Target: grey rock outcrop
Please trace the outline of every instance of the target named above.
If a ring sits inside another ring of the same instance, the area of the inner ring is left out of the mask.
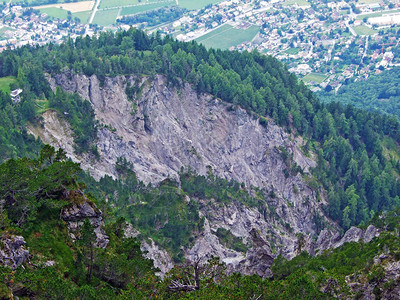
[[[261,237],[260,233],[253,229],[250,233],[252,240],[253,247],[248,251],[245,259],[240,262],[238,268],[237,266],[237,271],[241,271],[245,274],[249,275],[256,274],[263,278],[270,277],[273,275],[270,269],[273,263],[275,256],[272,252],[268,243]]]
[[[160,271],[156,274],[162,278],[163,278],[165,274],[173,268],[174,264],[172,259],[168,252],[163,249],[156,244],[153,239],[146,240],[141,240],[141,251],[145,252],[144,257],[153,260],[154,267],[159,269]],[[135,238],[139,236],[140,232],[136,229],[130,223],[126,223],[124,227],[124,233],[123,238]]]
[[[147,241],[142,241],[141,246],[141,250],[146,253],[144,256],[149,259],[153,260],[154,264],[154,266],[160,270],[161,271],[156,274],[162,278],[167,272],[173,268],[174,264],[171,257],[166,250],[165,250],[161,248],[151,239],[149,244]]]
[[[206,217],[204,223],[204,228],[202,232],[195,242],[194,246],[186,251],[185,255],[188,260],[193,261],[199,258],[210,258],[211,256],[218,257],[227,265],[228,271],[232,271],[236,270],[239,263],[245,258],[244,254],[233,250],[228,248],[221,244],[218,238],[215,234],[211,229],[209,220]],[[202,213],[199,214],[203,217]]]
[[[8,235],[5,231],[0,238],[0,265],[7,266],[13,269],[17,268],[28,260],[29,256],[29,251],[25,247],[26,243],[23,237],[21,236]]]
[[[375,237],[379,236],[379,231],[375,226],[371,225],[366,229],[366,230],[363,235],[363,238],[364,242],[368,243]]]
[[[285,167],[276,148],[282,146],[290,150],[294,159],[306,172],[316,165],[314,161],[302,154],[295,141],[281,128],[271,122],[265,129],[251,114],[240,108],[229,111],[227,104],[209,95],[198,95],[187,83],[179,93],[176,89],[169,88],[165,78],[157,75],[153,82],[142,78],[142,96],[137,101],[137,112],[133,113],[132,102],[128,101],[125,91],[127,83],[134,84],[136,78],[119,76],[114,78],[106,78],[102,87],[96,76],[88,77],[84,75],[68,74],[59,74],[51,80],[53,86],[60,86],[70,92],[77,92],[85,99],[90,101],[100,122],[108,126],[99,130],[97,144],[101,157],[99,162],[90,162],[82,161],[82,166],[90,170],[95,177],[99,178],[105,174],[116,175],[115,162],[118,157],[124,157],[133,164],[138,177],[146,183],[157,183],[168,177],[177,178],[177,173],[181,167],[191,167],[201,174],[206,174],[210,165],[217,176],[235,180],[259,187],[273,186],[288,198],[293,198],[293,184],[300,184],[299,189],[307,188],[297,176],[287,181],[282,171]],[[113,132],[107,128],[114,128]],[[274,172],[274,177],[269,175]]]
[[[360,242],[361,240],[366,243],[368,243],[375,237],[379,236],[380,232],[375,226],[369,225],[365,230],[356,227],[352,227],[346,231],[342,238],[337,231],[332,232],[327,229],[322,230],[316,242],[312,246],[310,253],[320,252],[332,248],[337,248],[343,245],[348,242]]]
[[[81,204],[74,204],[69,207],[64,209],[61,214],[62,219],[67,222],[70,233],[71,238],[74,240],[79,237],[79,230],[83,223],[86,218],[89,220],[94,229],[94,232],[96,236],[96,247],[102,248],[106,247],[109,241],[108,237],[102,228],[103,224],[104,225],[101,211],[92,203],[85,201]]]
[[[314,159],[303,154],[299,147],[304,144],[301,139],[284,131],[271,120],[265,125],[260,124],[258,118],[242,109],[230,105],[209,95],[196,93],[188,83],[179,89],[169,87],[165,77],[156,75],[153,80],[128,76],[107,77],[101,85],[96,75],[90,77],[66,72],[48,79],[52,87],[60,86],[68,92],[76,92],[92,104],[98,121],[105,126],[99,128],[97,142],[100,158],[97,162],[86,156],[77,156],[72,151],[71,141],[61,137],[62,133],[54,132],[53,115],[44,115],[43,128],[31,128],[30,132],[41,137],[53,145],[63,147],[71,158],[75,159],[97,179],[107,174],[116,177],[115,163],[120,156],[132,163],[138,178],[146,183],[158,183],[168,177],[179,180],[178,173],[182,167],[189,167],[204,176],[211,169],[216,176],[244,183],[247,187],[254,186],[270,194],[264,207],[251,208],[243,204],[234,202],[230,204],[205,203],[203,199],[192,199],[200,202],[200,210],[210,226],[195,239],[193,247],[186,249],[186,257],[216,255],[234,268],[244,259],[248,259],[247,269],[267,277],[270,254],[281,254],[290,259],[300,251],[298,234],[302,235],[305,242],[304,250],[312,250],[312,241],[318,234],[314,220],[316,216],[324,218],[335,231],[335,225],[325,218],[320,206],[324,204],[324,194],[321,193],[322,202],[318,203],[314,192],[304,179],[311,168],[316,166]],[[250,250],[250,254],[236,252],[219,243],[218,238],[214,233],[221,226],[251,246],[252,240],[250,232],[255,229],[266,242],[264,246]],[[141,94],[135,101],[136,111],[125,93],[127,84],[135,84],[139,81]],[[289,155],[292,164],[297,164],[305,174],[288,174],[287,160],[283,159],[282,148]],[[257,261],[261,267],[254,266]]]
[[[132,224],[128,223],[126,223],[126,225],[124,229],[124,238],[133,238],[137,237],[140,233],[139,231],[132,226]]]

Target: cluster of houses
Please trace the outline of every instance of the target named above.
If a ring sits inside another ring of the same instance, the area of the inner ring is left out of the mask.
[[[28,44],[33,45],[43,45],[49,43],[49,42],[58,44],[62,42],[65,37],[70,37],[74,38],[79,35],[84,34],[93,35],[95,32],[93,28],[86,24],[81,24],[70,20],[53,19],[49,21],[47,14],[41,13],[36,15],[36,10],[30,14],[24,14],[24,10],[28,9],[20,6],[12,6],[6,5],[1,14],[3,17],[0,26],[3,29],[0,38],[0,52],[8,47],[15,48],[23,46]]]

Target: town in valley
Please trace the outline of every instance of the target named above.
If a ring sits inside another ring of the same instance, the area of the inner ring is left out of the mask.
[[[58,44],[68,37],[75,38],[80,35],[94,35],[104,30],[114,30],[128,29],[133,26],[146,30],[150,33],[157,31],[164,35],[171,35],[182,42],[195,40],[207,47],[243,51],[256,51],[273,56],[286,63],[288,69],[296,74],[315,91],[336,91],[343,85],[353,81],[363,80],[384,70],[400,64],[400,0],[323,1],[319,0],[274,0],[270,1],[238,0],[219,1],[215,0],[192,1],[188,0],[173,1],[141,0],[106,0],[51,3],[41,0],[20,2],[12,0],[1,5],[0,50],[28,45],[42,45],[49,42]]]

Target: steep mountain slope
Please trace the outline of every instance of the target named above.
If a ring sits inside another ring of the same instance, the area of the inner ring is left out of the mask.
[[[267,253],[272,259],[279,252],[291,258],[297,253],[298,234],[304,235],[310,250],[317,246],[311,245],[311,239],[316,239],[319,231],[315,222],[319,219],[335,228],[324,215],[314,193],[305,181],[309,175],[310,167],[315,167],[315,162],[300,151],[302,140],[289,134],[269,120],[268,124],[262,125],[258,117],[206,94],[197,94],[188,83],[181,89],[169,87],[164,76],[156,76],[153,81],[149,78],[124,77],[106,78],[101,87],[96,75],[90,76],[63,73],[48,79],[54,91],[57,85],[72,93],[77,92],[83,98],[89,100],[101,125],[96,144],[99,154],[99,160],[89,159],[88,155],[76,156],[61,117],[54,119],[54,113],[48,111],[44,115],[43,127],[30,127],[30,132],[44,139],[44,142],[66,149],[69,156],[77,160],[97,178],[107,175],[118,177],[116,166],[117,159],[123,158],[132,163],[137,177],[146,183],[157,184],[168,177],[178,181],[181,168],[190,168],[202,176],[211,171],[215,176],[244,183],[248,187],[253,186],[263,191],[266,200],[258,208],[251,208],[241,203],[221,205],[210,200],[193,198],[189,200],[200,203],[200,213],[206,218],[205,231],[201,233],[191,249],[186,252],[187,257],[216,255],[240,270],[239,264],[246,256],[219,243],[216,234],[218,228],[228,229],[234,236],[244,238],[245,244],[252,245],[251,231],[256,230],[263,238]],[[135,111],[125,92],[127,85],[133,84],[139,80],[141,91],[135,102]],[[55,133],[53,127],[61,126],[59,133]],[[269,271],[264,269],[260,275],[266,275]],[[258,269],[255,263],[250,273]]]
[[[400,203],[400,181],[393,175],[400,172],[400,154],[398,144],[400,140],[400,123],[395,118],[342,105],[334,102],[324,105],[276,59],[256,52],[242,53],[207,49],[195,43],[181,43],[168,37],[162,38],[157,34],[148,36],[140,30],[132,30],[114,33],[103,33],[96,37],[79,37],[75,40],[70,39],[58,46],[52,45],[37,48],[23,47],[14,51],[4,51],[0,56],[0,76],[14,76],[24,92],[22,102],[14,108],[9,97],[3,97],[0,107],[3,117],[0,121],[6,124],[5,128],[22,127],[28,120],[35,124],[37,115],[48,107],[56,110],[67,119],[74,134],[75,149],[78,154],[87,153],[94,162],[98,156],[98,150],[95,144],[99,129],[96,124],[93,108],[88,101],[84,101],[76,94],[65,93],[61,88],[53,92],[45,78],[45,71],[55,77],[70,69],[70,74],[80,74],[89,77],[96,75],[101,87],[106,79],[121,76],[147,76],[154,79],[157,74],[162,74],[170,86],[179,87],[183,82],[190,83],[197,93],[207,93],[262,117],[261,123],[266,124],[269,117],[287,131],[302,136],[306,142],[303,147],[304,153],[314,152],[317,163],[310,185],[321,203],[328,199],[324,209],[332,219],[345,229],[368,222],[377,211],[390,210]],[[24,130],[17,130],[18,136],[16,140],[5,130],[0,132],[0,147],[7,149],[5,158],[20,155],[22,151],[13,151],[12,143],[23,144],[21,138],[28,140],[25,149],[32,144]],[[139,79],[126,87],[127,98],[132,100],[142,92]],[[283,172],[287,176],[300,170],[295,164],[291,166],[287,150],[279,149],[289,167]],[[156,177],[168,173],[170,169],[161,169],[150,176]],[[8,118],[7,115],[17,115],[21,109],[25,118]],[[143,123],[151,130],[147,115],[143,114]],[[155,160],[162,156],[161,152],[154,155]],[[228,169],[237,172],[231,164]],[[113,171],[102,169],[103,174]],[[43,104],[40,109],[34,109],[39,104]],[[137,103],[132,103],[134,110]]]
[[[199,260],[218,255],[227,264],[228,270],[270,277],[274,259],[277,265],[285,258],[292,258],[305,250],[312,254],[327,254],[323,250],[338,247],[353,240],[359,248],[372,239],[374,254],[368,253],[368,260],[384,251],[373,240],[381,232],[372,226],[359,230],[352,225],[368,225],[378,211],[391,210],[400,204],[400,123],[394,118],[334,103],[324,105],[277,60],[259,53],[241,53],[207,49],[195,43],[182,43],[157,35],[147,36],[137,29],[125,32],[103,33],[97,37],[78,38],[61,44],[34,48],[28,47],[0,53],[0,76],[14,76],[18,87],[24,91],[21,103],[13,104],[9,96],[4,94],[0,98],[0,125],[5,124],[5,130],[0,130],[0,147],[7,150],[1,159],[21,155],[32,145],[41,145],[26,133],[24,127],[47,143],[64,148],[72,159],[82,164],[98,181],[85,172],[72,182],[84,180],[89,199],[99,199],[108,226],[105,251],[96,251],[100,256],[93,265],[86,245],[74,249],[73,239],[57,209],[53,209],[52,220],[44,227],[49,239],[51,224],[59,223],[58,229],[69,248],[68,263],[56,268],[60,279],[71,277],[67,270],[73,270],[74,286],[80,290],[84,281],[98,293],[105,283],[130,298],[135,289],[126,285],[136,282],[122,280],[126,271],[124,250],[118,250],[119,260],[101,260],[103,254],[112,256],[125,228],[124,216],[134,227],[128,235],[137,236],[164,274],[172,265],[172,260],[180,265],[169,276],[174,279],[168,289],[197,290],[189,278],[184,286],[177,273],[187,257],[195,270],[208,270],[207,264],[199,266]],[[288,295],[324,297],[326,281],[337,278],[343,281],[353,270],[368,269],[368,262],[358,265],[351,253],[345,253],[346,260],[338,258],[329,267],[329,274],[312,264],[306,269],[270,282],[255,279],[273,299],[288,289]],[[247,294],[242,294],[240,275],[236,274],[220,285],[223,279],[203,277],[203,282],[227,295],[223,289],[231,283],[243,298],[258,298],[252,287]],[[14,206],[14,189],[10,189],[5,176],[3,185],[12,219],[9,226],[19,226],[29,213],[22,205]],[[25,199],[33,210],[43,202],[36,225],[45,217],[48,196]],[[53,158],[41,155],[38,160],[22,160],[17,163],[30,172],[35,165],[53,164]],[[37,249],[36,239],[39,235],[25,228],[21,231]],[[49,205],[64,205],[65,196],[58,193]],[[39,192],[41,180],[53,177],[44,175],[29,182]],[[335,267],[342,263],[358,267],[337,273]],[[17,185],[19,175],[10,159],[9,166]],[[91,280],[93,268],[109,271],[105,277],[100,272]],[[219,260],[211,259],[208,267],[220,270]],[[85,206],[89,215],[97,218],[99,210]],[[79,230],[84,224],[73,221],[69,228]],[[24,151],[13,151],[15,143],[23,145]],[[14,127],[16,140],[6,130]],[[93,236],[87,226],[85,233],[90,240]],[[86,267],[82,263],[82,253],[86,253]],[[44,153],[52,152],[51,147],[45,146]],[[43,243],[39,252],[48,252]],[[74,264],[83,269],[76,274]],[[202,289],[199,293],[207,294],[210,290]],[[307,257],[312,263],[320,259]],[[62,167],[54,173],[61,176]]]

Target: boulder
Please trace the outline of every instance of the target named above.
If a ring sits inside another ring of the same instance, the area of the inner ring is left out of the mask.
[[[102,227],[104,224],[103,220],[102,213],[94,204],[87,201],[82,202],[84,203],[78,204],[74,204],[69,207],[64,209],[61,214],[62,219],[67,222],[71,237],[74,241],[80,235],[79,232],[80,227],[82,226],[85,219],[88,219],[94,228],[94,232],[96,236],[96,247],[103,248],[107,247],[109,239]]]
[[[22,236],[12,236],[14,235],[8,236],[4,233],[0,240],[0,265],[7,266],[13,269],[17,268],[28,260],[29,256],[29,250],[25,249],[26,242]]]

